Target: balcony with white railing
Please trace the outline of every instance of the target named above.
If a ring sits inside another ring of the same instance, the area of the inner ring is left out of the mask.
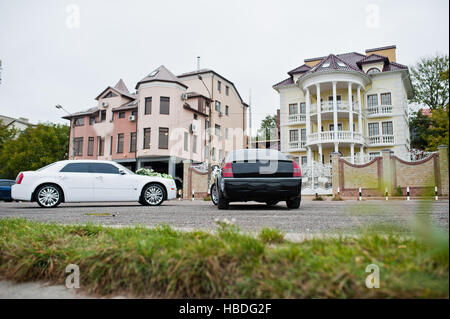
[[[301,114],[290,114],[288,118],[288,124],[292,125],[299,124],[305,124],[306,122],[306,114],[305,114],[299,113]]]
[[[380,117],[387,116],[391,116],[393,113],[393,109],[392,105],[378,105],[376,106],[371,106],[367,108],[366,116],[369,118]]]
[[[394,135],[378,135],[376,136],[369,136],[367,139],[367,144],[370,146],[374,146],[393,145],[394,143]]]
[[[289,144],[289,151],[293,152],[296,151],[305,151],[306,149],[306,141],[301,141],[302,140],[298,141],[290,141]]]
[[[348,112],[349,110],[349,104],[348,100],[339,100],[341,101],[336,101],[337,107],[337,111],[340,112]],[[334,108],[333,103],[333,101],[323,101],[325,102],[321,102],[321,113],[328,112],[333,112]],[[317,104],[315,103],[311,105],[311,114],[316,114],[317,112]],[[352,111],[354,112],[358,112],[358,106],[357,102],[353,102],[352,105]]]
[[[336,131],[338,132],[330,131],[326,131],[322,132],[318,132],[314,133],[308,135],[308,144],[325,143],[337,143],[335,142],[344,143],[354,143],[363,144],[364,140],[362,136],[359,132],[345,131]]]

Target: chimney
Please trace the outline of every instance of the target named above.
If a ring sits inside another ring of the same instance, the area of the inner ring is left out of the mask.
[[[197,56],[197,71],[201,70],[200,69],[200,56]]]
[[[378,47],[380,48],[367,49],[365,52],[367,56],[371,55],[372,54],[376,54],[387,57],[388,58],[390,62],[396,62],[396,45],[390,45],[392,46]]]

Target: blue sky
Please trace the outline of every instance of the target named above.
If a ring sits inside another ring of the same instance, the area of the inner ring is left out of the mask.
[[[278,93],[271,88],[273,84],[287,77],[286,72],[302,64],[305,58],[352,51],[364,53],[364,49],[397,44],[397,62],[410,65],[421,57],[449,51],[449,1],[443,0],[413,1],[409,0],[381,1],[342,0],[338,1],[237,1],[231,0],[209,1],[57,1],[14,1],[0,0],[0,56],[3,66],[0,88],[0,114],[16,117],[25,117],[36,123],[45,121],[68,122],[59,118],[64,114],[54,108],[54,104],[60,104],[70,111],[78,111],[95,105],[95,98],[107,85],[113,85],[122,77],[131,91],[138,80],[163,63],[175,74],[195,70],[197,55],[201,56],[201,67],[213,69],[234,82],[243,98],[247,100],[251,88],[254,126],[268,114],[274,114],[279,104]],[[72,18],[74,12],[71,3],[79,9],[79,27]]]

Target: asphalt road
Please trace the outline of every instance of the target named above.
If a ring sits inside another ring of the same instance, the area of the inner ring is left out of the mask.
[[[313,201],[307,199],[303,200],[299,210],[288,210],[284,202],[272,207],[257,203],[232,203],[229,210],[218,210],[212,203],[199,200],[193,201],[167,201],[158,207],[152,207],[142,206],[137,203],[75,203],[63,204],[53,209],[42,209],[36,203],[18,202],[8,203],[0,202],[0,218],[25,218],[31,220],[45,222],[56,222],[65,224],[78,223],[84,224],[88,222],[106,225],[127,225],[144,224],[148,226],[167,224],[177,228],[188,230],[195,229],[214,230],[216,226],[214,220],[218,218],[236,219],[235,224],[245,231],[257,231],[264,227],[278,228],[287,233],[306,234],[352,233],[366,226],[398,226],[409,227],[417,217],[431,217],[432,224],[447,231],[449,227],[449,205],[448,200],[433,201],[375,200],[360,201],[350,200],[338,202],[328,200],[324,201]]]

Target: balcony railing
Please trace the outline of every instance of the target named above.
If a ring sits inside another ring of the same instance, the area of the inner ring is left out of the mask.
[[[336,101],[337,105],[337,111],[349,111],[349,104],[348,100],[339,100],[341,101]],[[326,102],[321,102],[321,112],[332,112],[333,110],[333,101],[324,101]],[[311,104],[311,112],[312,114],[317,113],[317,104]],[[352,105],[352,111],[358,111],[358,106],[357,102],[353,102]]]
[[[358,143],[362,144],[363,140],[362,136],[359,132],[345,131],[336,131],[338,132],[330,131],[325,131],[323,132],[319,132],[313,133],[308,135],[308,144],[311,144],[319,142],[343,142]]]
[[[377,136],[369,136],[368,139],[368,143],[366,144],[373,145],[385,145],[394,144],[394,135],[379,135]]]
[[[289,114],[288,123],[291,124],[304,124],[306,121],[306,114],[291,114],[290,116]]]
[[[306,141],[290,141],[289,144],[289,150],[292,151],[305,150],[306,145]]]
[[[375,106],[372,106],[368,107],[367,112],[367,117],[389,116],[392,115],[393,108],[392,105],[379,105]]]

